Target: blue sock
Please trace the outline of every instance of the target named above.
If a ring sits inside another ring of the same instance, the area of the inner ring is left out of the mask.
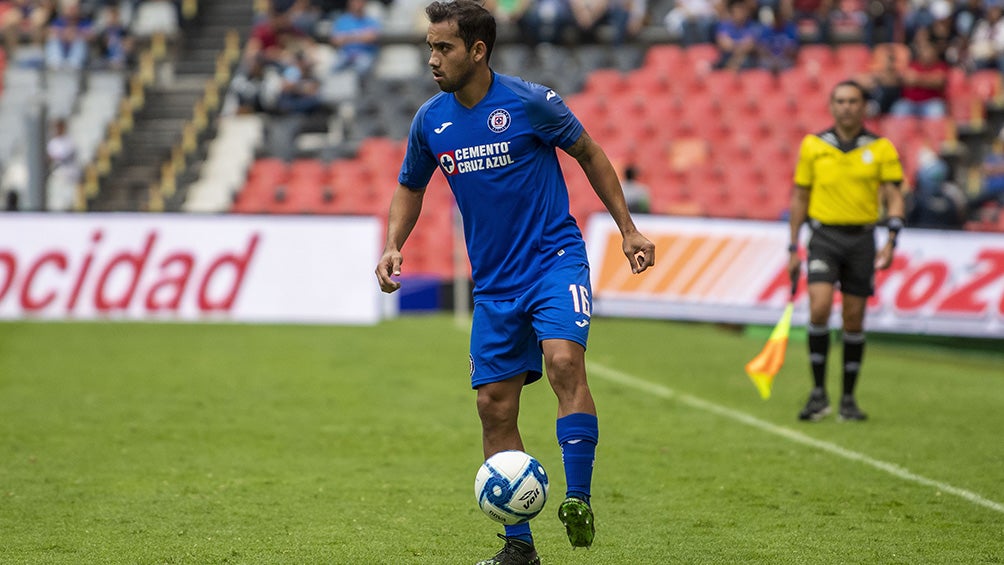
[[[596,447],[598,440],[598,421],[595,415],[584,413],[574,413],[558,419],[556,427],[558,442],[561,448],[567,487],[566,496],[575,496],[589,502],[590,496],[591,481]]]
[[[530,527],[529,522],[524,523],[511,526],[507,525],[505,527],[505,536],[508,538],[514,538],[527,543],[533,545],[533,540]]]

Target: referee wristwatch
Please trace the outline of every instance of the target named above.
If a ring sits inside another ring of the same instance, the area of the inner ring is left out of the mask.
[[[789,253],[794,253],[798,252],[799,248],[798,244],[794,243],[792,243],[787,248]]]

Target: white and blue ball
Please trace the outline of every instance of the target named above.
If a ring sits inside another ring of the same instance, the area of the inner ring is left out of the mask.
[[[546,501],[548,486],[548,477],[542,465],[533,457],[522,451],[512,450],[497,453],[488,458],[481,466],[477,473],[475,481],[475,494],[479,507],[492,519],[505,525],[514,525],[527,522],[541,512]]]

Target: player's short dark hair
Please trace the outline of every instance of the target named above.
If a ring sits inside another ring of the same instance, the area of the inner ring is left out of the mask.
[[[457,22],[458,35],[464,42],[468,50],[478,41],[483,41],[486,46],[486,61],[489,61],[496,38],[496,22],[491,12],[486,9],[479,3],[473,0],[437,0],[428,5],[425,10],[430,23],[437,23],[453,20]]]
[[[870,96],[868,90],[863,85],[856,81],[851,79],[847,79],[836,84],[831,91],[830,98],[832,100],[837,89],[844,86],[848,86],[856,88],[860,93],[863,100],[867,102]]]

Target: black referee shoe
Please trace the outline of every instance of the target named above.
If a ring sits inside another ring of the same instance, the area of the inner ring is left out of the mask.
[[[859,409],[853,396],[849,395],[842,396],[839,412],[839,419],[842,421],[863,421],[867,419],[867,415]]]
[[[829,399],[823,389],[814,388],[810,394],[809,398],[805,406],[798,416],[799,420],[806,421],[819,421],[830,413]]]

